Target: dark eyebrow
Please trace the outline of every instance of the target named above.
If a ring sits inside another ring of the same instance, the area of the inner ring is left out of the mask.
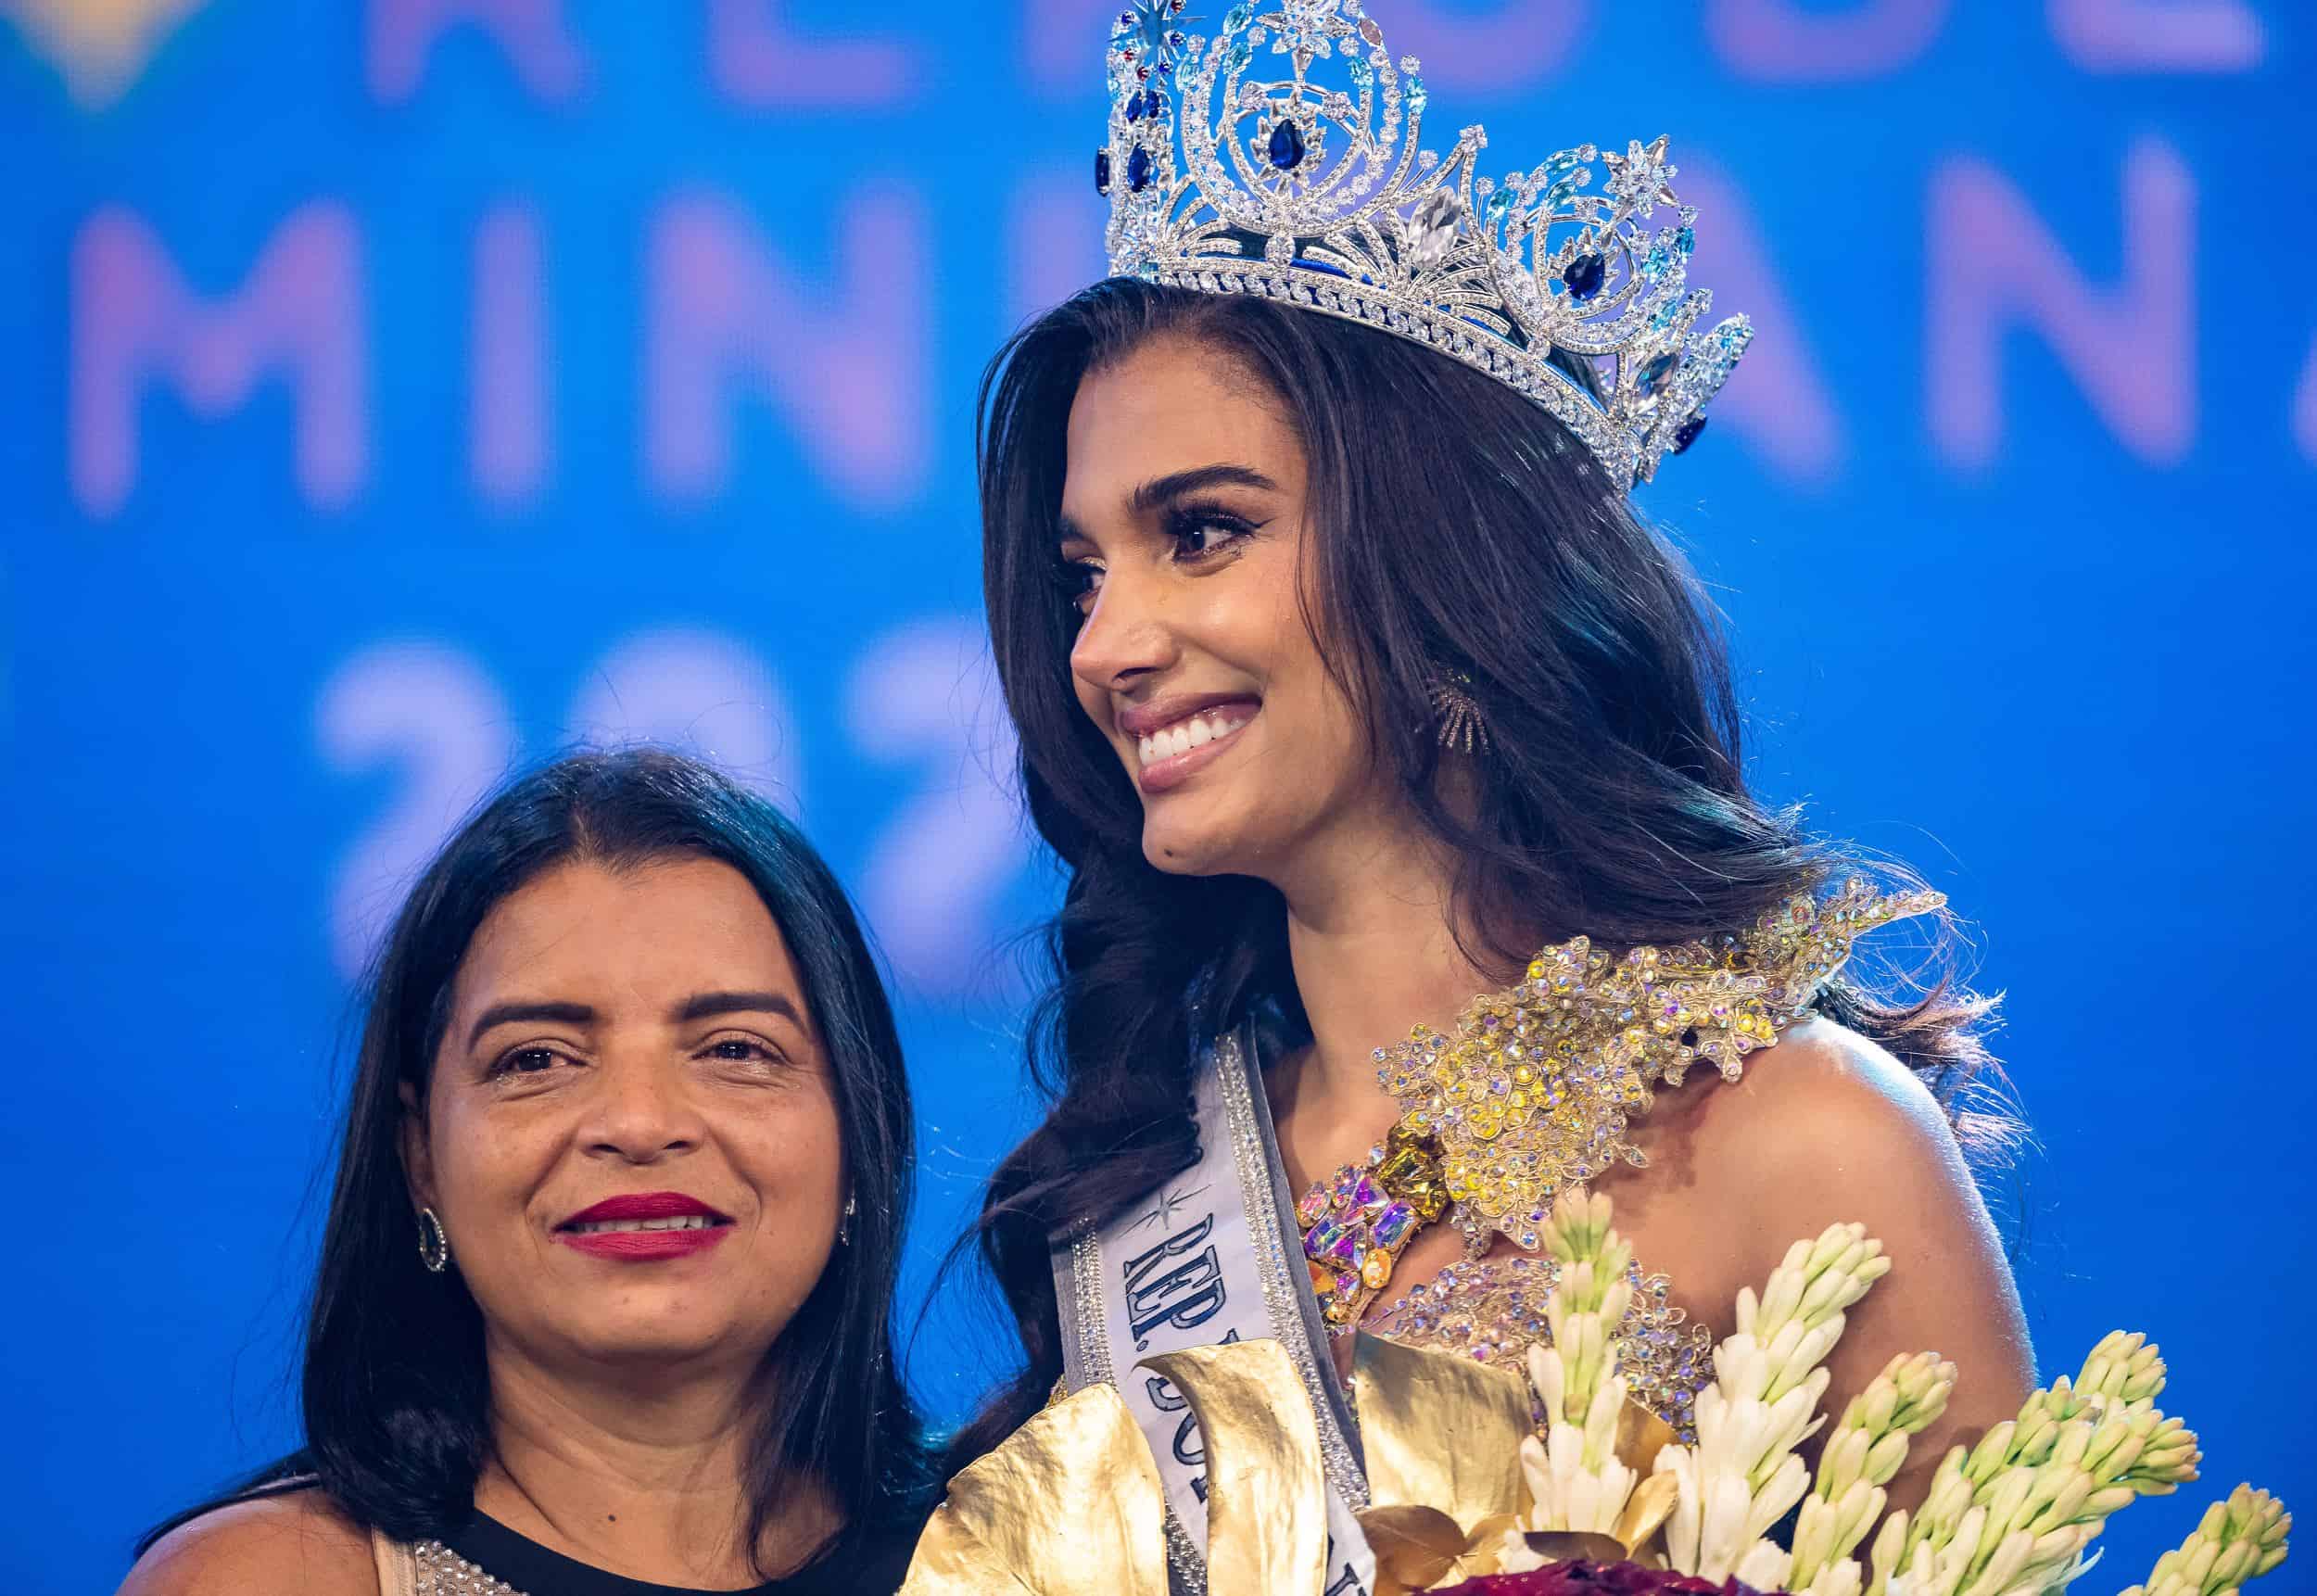
[[[736,1013],[763,1013],[786,1017],[801,1030],[810,1030],[794,1002],[784,994],[766,991],[710,992],[695,995],[677,1007],[672,1018],[678,1024]]]
[[[1279,485],[1266,475],[1251,467],[1234,463],[1216,463],[1171,473],[1142,483],[1131,494],[1127,504],[1132,514],[1145,515],[1176,500],[1217,487],[1229,486],[1275,491]],[[1060,541],[1093,541],[1068,515],[1058,515],[1057,527]]]
[[[470,1032],[468,1045],[471,1049],[486,1032],[498,1025],[522,1021],[543,1020],[583,1026],[593,1023],[597,1018],[596,1011],[588,1006],[564,1002],[510,1002],[493,1006],[479,1015]]]
[[[1130,508],[1137,514],[1146,513],[1182,497],[1220,486],[1236,486],[1274,491],[1278,485],[1267,475],[1248,466],[1228,463],[1218,463],[1182,471],[1146,481],[1135,488],[1130,498]]]

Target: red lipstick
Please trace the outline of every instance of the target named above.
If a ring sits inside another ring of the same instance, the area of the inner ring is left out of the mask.
[[[622,1261],[652,1261],[689,1256],[709,1249],[732,1231],[729,1217],[684,1193],[662,1192],[612,1197],[569,1217],[554,1230],[556,1240],[588,1255]]]

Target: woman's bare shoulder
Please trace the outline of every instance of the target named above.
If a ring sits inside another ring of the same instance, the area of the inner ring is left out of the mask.
[[[1989,1277],[2003,1275],[2001,1247],[1943,1106],[1902,1063],[1876,1043],[1830,1020],[1813,1019],[1790,1028],[1776,1045],[1753,1055],[1739,1080],[1728,1082],[1699,1069],[1636,1127],[1652,1167],[1636,1172],[1637,1216],[1674,1231],[1673,1245],[1696,1279],[1691,1284],[1719,1304],[1740,1285],[1756,1286],[1793,1239],[1816,1235],[1830,1223],[1857,1222],[1924,1273],[1942,1272],[1969,1260]]]
[[[1834,1021],[1814,1018],[1790,1028],[1775,1046],[1754,1055],[1735,1083],[1694,1076],[1681,1095],[1691,1098],[1691,1126],[1700,1170],[1712,1184],[1748,1192],[1758,1218],[1774,1217],[1764,1210],[1791,1210],[1775,1217],[1800,1223],[1821,1214],[1890,1223],[1939,1216],[1979,1216],[1973,1180],[1945,1112],[1923,1083],[1885,1048]],[[1831,1210],[1861,1204],[1873,1211],[1836,1214]]]
[[[1766,1112],[1850,1133],[1878,1127],[1890,1134],[1919,1134],[1943,1127],[1945,1118],[1929,1090],[1886,1047],[1831,1020],[1811,1014],[1780,1032],[1777,1045],[1752,1056],[1745,1067],[1736,1093],[1724,1093],[1725,1100],[1735,1097],[1754,1113]]]
[[[1882,1046],[1840,1024],[1815,1016],[1787,1029],[1774,1046],[1754,1053],[1736,1080],[1722,1080],[1711,1067],[1694,1067],[1679,1087],[1661,1089],[1654,1108],[1635,1125],[1636,1138],[1654,1163],[1665,1159],[1684,1187],[1731,1182],[1759,1197],[1765,1182],[1819,1196],[1856,1175],[1870,1183],[1888,1172],[1884,1160],[1894,1154],[1961,1171],[1961,1159],[1943,1111],[1922,1083]]]
[[[153,1546],[135,1564],[117,1596],[237,1596],[255,1590],[287,1596],[378,1596],[378,1579],[369,1534],[350,1521],[320,1490],[309,1489],[226,1506],[179,1526]]]
[[[2002,1372],[1982,1376],[1982,1387],[2015,1405],[2030,1369],[2024,1324],[2000,1239],[1943,1109],[1924,1084],[1881,1046],[1830,1020],[1815,1020],[1794,1027],[1775,1046],[1754,1056],[1740,1082],[1707,1081],[1696,1105],[1695,1161],[1701,1222],[1723,1233],[1724,1286],[1759,1285],[1791,1241],[1815,1236],[1830,1223],[1856,1222],[1883,1243],[1895,1269],[1854,1319],[1906,1321],[1906,1349],[1924,1345]]]

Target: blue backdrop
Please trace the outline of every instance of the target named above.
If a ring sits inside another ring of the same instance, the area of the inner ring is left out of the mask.
[[[980,655],[969,412],[977,368],[1019,315],[1097,273],[1100,0],[993,4],[560,0],[0,0],[0,525],[5,1158],[34,1211],[9,1249],[0,1563],[11,1591],[108,1590],[135,1529],[288,1441],[283,1386],[347,1047],[350,974],[413,865],[508,765],[595,736],[689,739],[783,789],[862,899],[897,969],[926,1133],[914,1290],[1025,1114],[1000,947],[1051,898],[1001,783],[1009,753]],[[1696,275],[1764,329],[1705,440],[1645,495],[1697,554],[1736,622],[1762,788],[1923,868],[1977,922],[2010,1020],[2004,1045],[2045,1150],[1993,1193],[2025,1235],[2020,1278],[2050,1371],[2117,1323],[2149,1330],[2174,1357],[2172,1402],[2207,1438],[2207,1499],[2244,1476],[2311,1502],[2302,1369],[2309,1173],[2311,523],[2317,507],[2317,144],[2307,129],[2311,14],[2283,0],[1377,0],[1396,49],[1423,56],[1439,122],[1487,120],[1500,168],[1578,141],[1671,133],[1684,197],[1703,207]],[[987,1376],[970,1302],[943,1301],[915,1362],[931,1406],[954,1416]],[[2187,1500],[2127,1514],[2091,1590],[2119,1589],[2195,1518]]]

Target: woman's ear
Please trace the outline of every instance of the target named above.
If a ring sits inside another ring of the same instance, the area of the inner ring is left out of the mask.
[[[402,1110],[399,1131],[399,1144],[407,1187],[414,1209],[436,1207],[427,1119],[413,1083],[405,1079],[397,1089]]]

